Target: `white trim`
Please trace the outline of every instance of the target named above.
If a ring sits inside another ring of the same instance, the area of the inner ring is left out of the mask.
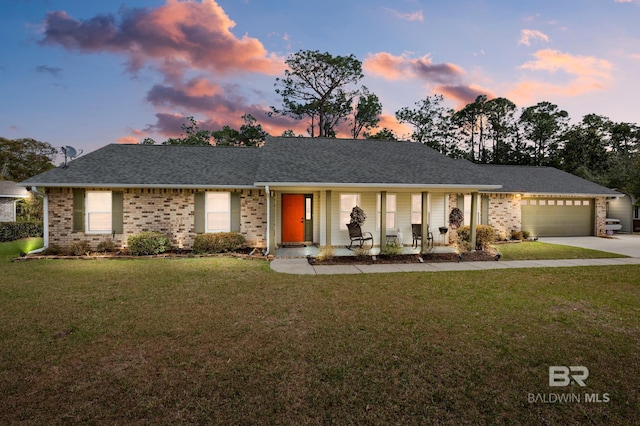
[[[113,225],[112,191],[96,191],[92,190],[90,191],[86,191],[85,202],[85,210],[84,214],[85,226],[85,234],[111,234],[113,229],[112,223]],[[108,211],[90,211],[88,206],[89,202],[89,195],[92,193],[109,193],[109,209],[108,213],[110,217],[108,229],[90,230],[90,224],[89,215],[93,213],[99,213],[104,214]]]
[[[95,183],[81,183],[73,184],[51,183],[44,183],[22,184],[22,186],[54,187],[59,188],[111,188],[144,189],[148,188],[159,189],[260,189],[262,188],[254,185],[218,185],[170,184],[133,184],[111,183]]]
[[[331,189],[332,188],[396,188],[419,189],[463,189],[486,190],[502,188],[502,185],[480,185],[458,184],[426,184],[384,183],[329,183],[307,182],[255,182],[255,185],[261,187],[267,185],[271,187],[302,187],[325,188]]]
[[[227,191],[209,191],[205,193],[205,233],[230,232],[231,228],[231,193]],[[210,206],[210,195],[217,195],[222,194],[226,195],[226,203],[227,201],[226,211],[228,218],[225,229],[210,229],[209,224],[209,213],[226,213],[221,210],[219,211],[210,209],[214,206]]]

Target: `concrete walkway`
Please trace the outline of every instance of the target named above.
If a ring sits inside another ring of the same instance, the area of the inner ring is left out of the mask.
[[[320,275],[325,274],[348,274],[371,273],[460,271],[465,270],[481,270],[515,268],[559,267],[586,266],[611,266],[640,264],[640,235],[616,234],[611,238],[587,237],[573,237],[541,238],[540,241],[598,250],[630,256],[629,258],[573,259],[557,260],[492,261],[427,263],[403,264],[341,265],[310,265],[306,258],[277,258],[271,262],[271,267],[274,271],[283,273]]]
[[[614,258],[590,259],[542,260],[504,261],[447,262],[435,263],[351,265],[310,265],[306,258],[275,258],[270,264],[274,271],[282,273],[311,275],[340,274],[381,273],[404,272],[429,272],[452,271],[484,270],[516,268],[565,267],[586,266],[608,266],[631,265],[640,265],[640,258]]]

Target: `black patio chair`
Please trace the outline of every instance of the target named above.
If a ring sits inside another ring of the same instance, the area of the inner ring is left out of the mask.
[[[418,244],[418,240],[422,241],[422,224],[412,224],[412,230],[413,242],[412,247],[417,249]],[[433,247],[433,242],[434,240],[432,232],[429,231],[429,227],[427,225],[427,247]]]
[[[374,243],[373,236],[370,232],[362,232],[361,227],[356,223],[348,223],[347,226],[349,231],[350,245],[346,247],[351,251],[355,241],[359,246],[359,248],[363,248],[366,241],[371,241],[371,249]]]

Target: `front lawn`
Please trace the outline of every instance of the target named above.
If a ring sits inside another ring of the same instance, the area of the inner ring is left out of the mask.
[[[595,250],[556,244],[547,243],[536,241],[523,241],[525,242],[515,243],[496,244],[492,246],[502,254],[502,260],[539,260],[562,259],[580,259],[603,258],[613,258],[628,257],[623,255]]]
[[[43,238],[27,238],[8,242],[4,242],[0,243],[0,262],[7,259],[2,258],[14,258],[19,256],[21,252],[26,253],[39,248],[43,247]]]
[[[495,423],[524,424],[640,424],[640,266],[500,270],[463,272],[304,276],[273,273],[266,262],[221,258],[185,259],[68,261],[50,260],[3,263],[0,288],[0,417],[7,423],[51,424],[56,423],[160,424],[175,423],[254,424],[472,424]],[[555,366],[586,366],[590,373],[585,386],[549,387],[548,367]],[[582,402],[562,403],[530,402],[531,395],[577,394]],[[584,393],[598,395],[600,402],[584,402]]]

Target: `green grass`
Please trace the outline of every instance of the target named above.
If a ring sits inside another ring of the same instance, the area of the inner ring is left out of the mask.
[[[640,266],[531,269],[430,273],[300,276],[273,273],[263,261],[203,258],[142,260],[46,260],[2,263],[0,285],[0,418],[7,423],[49,424],[56,423],[160,424],[175,423],[252,424],[640,424]],[[552,365],[586,365],[590,371],[586,387],[548,388],[548,367]],[[609,393],[610,403],[529,404],[527,394],[550,393]]]
[[[497,244],[493,246],[502,254],[502,260],[539,260],[562,259],[580,259],[603,258],[611,258],[628,257],[623,255],[595,250],[589,249],[549,243],[526,241],[527,242],[515,243]]]
[[[14,241],[0,243],[0,261],[2,261],[2,258],[8,258],[15,257],[19,256],[21,252],[27,253],[38,248],[43,247],[43,238],[27,238]]]

